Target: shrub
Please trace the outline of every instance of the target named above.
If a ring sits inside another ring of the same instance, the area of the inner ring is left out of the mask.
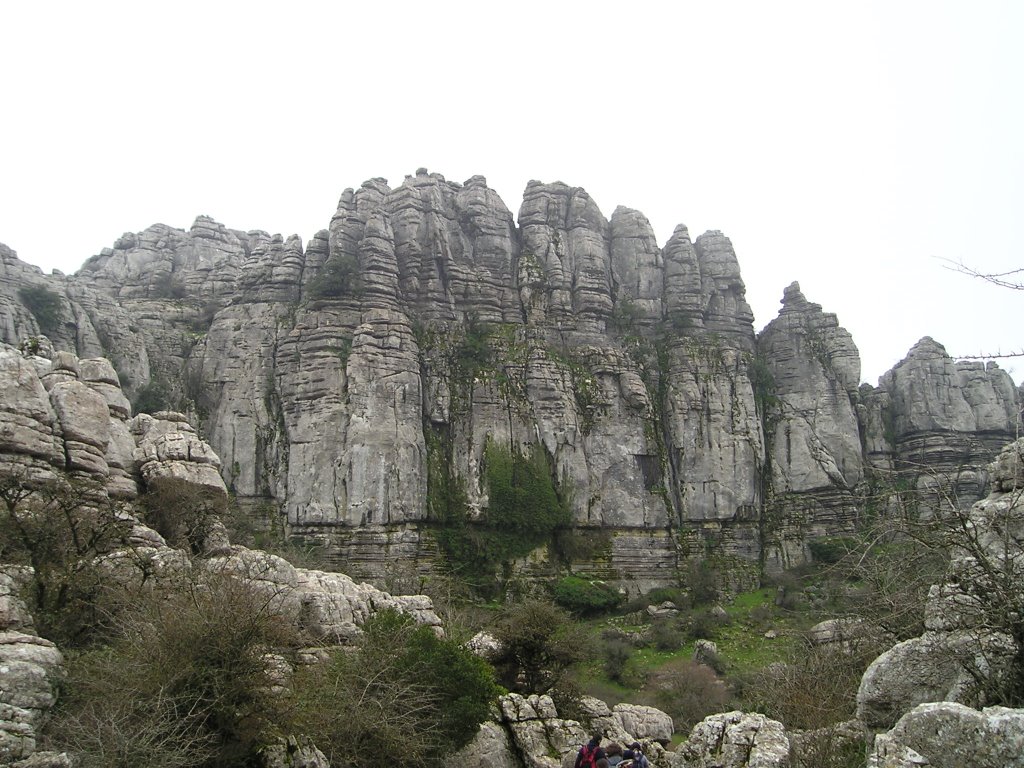
[[[62,318],[62,305],[61,298],[57,293],[42,285],[20,287],[18,294],[22,301],[32,314],[38,324],[40,332],[46,335],[53,335],[59,330]]]
[[[364,636],[355,649],[335,649],[327,662],[299,672],[295,679],[293,731],[307,734],[325,752],[333,765],[344,764],[360,768],[383,765],[423,766],[438,763],[448,753],[464,746],[475,734],[499,692],[488,665],[458,644],[437,637],[429,627],[417,625],[406,616],[386,610],[363,625]]]
[[[650,675],[641,695],[649,703],[663,710],[672,717],[676,732],[687,732],[698,722],[708,715],[729,710],[730,696],[727,688],[711,668],[689,660],[679,659],[664,666]]]
[[[711,604],[719,599],[719,577],[716,571],[705,561],[699,561],[690,564],[685,575],[685,581],[690,594],[693,605],[698,606]]]
[[[534,599],[527,599],[509,606],[494,628],[494,635],[502,643],[503,653],[495,662],[500,681],[510,689],[530,693],[544,693],[557,684],[568,669],[593,655],[591,640],[580,625],[576,624],[566,612],[552,603]]]
[[[555,486],[547,456],[542,446],[537,445],[528,453],[498,445],[489,440],[484,451],[484,476],[489,495],[487,521],[489,525],[536,542],[546,540],[556,528],[569,523],[570,515]]]
[[[583,724],[589,731],[592,711],[583,705],[583,693],[573,681],[563,677],[548,691],[559,715],[564,720],[574,720]]]
[[[338,298],[349,294],[356,296],[361,293],[362,285],[358,261],[354,254],[346,253],[339,253],[329,259],[309,285],[309,294],[311,298]]]
[[[657,605],[666,602],[672,602],[678,608],[683,609],[690,606],[691,598],[683,588],[675,587],[660,587],[651,590],[646,596],[646,602],[651,605]]]
[[[584,579],[578,576],[570,575],[564,577],[555,584],[553,589],[554,599],[557,604],[576,614],[583,615],[591,615],[611,610],[623,602],[624,596],[616,589],[602,582]]]
[[[606,676],[612,681],[625,685],[630,677],[628,667],[633,654],[633,647],[623,639],[612,639],[603,644],[603,668]]]
[[[133,412],[138,413],[155,413],[160,411],[172,409],[170,389],[166,382],[154,379],[140,388],[133,404]]]
[[[824,647],[803,647],[786,663],[774,664],[755,675],[744,687],[743,698],[746,706],[781,721],[790,728],[811,730],[824,727],[852,718],[856,709],[856,695],[863,672],[876,655],[876,649],[865,649],[854,654]]]
[[[202,553],[208,536],[213,533],[221,522],[220,512],[222,505],[215,494],[207,494],[192,487],[175,485],[161,487],[145,494],[142,499],[147,524],[161,534],[170,545],[198,554]]]
[[[687,628],[687,633],[691,639],[697,640],[702,639],[713,639],[716,635],[719,629],[728,622],[727,617],[722,617],[708,610],[704,610],[693,614],[690,618]]]
[[[655,647],[661,651],[674,651],[679,649],[684,643],[685,639],[683,633],[675,622],[670,620],[661,620],[656,622],[652,625],[651,632],[651,638]]]
[[[180,275],[176,275],[172,272],[168,272],[159,276],[151,283],[150,290],[150,295],[154,298],[177,300],[185,298],[187,294],[187,289]]]
[[[582,562],[592,561],[610,552],[611,544],[611,533],[606,530],[573,528],[556,529],[553,545],[554,554],[565,563]]]
[[[0,549],[6,562],[32,565],[33,570],[28,601],[41,635],[66,647],[86,644],[105,628],[116,603],[120,585],[111,582],[100,558],[111,551],[126,547],[131,526],[120,513],[118,506],[109,500],[96,483],[82,479],[74,481],[58,481],[36,488],[24,478],[10,476],[0,481],[0,499],[5,514],[0,518]]]
[[[109,646],[84,653],[73,662],[50,732],[56,742],[75,751],[83,768],[159,765],[234,768],[249,765],[259,748],[275,735],[284,707],[267,650],[299,644],[291,619],[274,610],[274,597],[228,576],[212,576],[203,583],[183,584],[175,590],[151,590],[121,621],[119,634]]]
[[[819,563],[826,564],[836,564],[848,555],[856,551],[860,545],[853,537],[828,537],[809,541],[808,546],[814,560]]]
[[[756,625],[764,626],[771,623],[774,613],[772,607],[763,604],[754,607],[750,612],[749,617],[751,621]]]
[[[525,555],[546,542],[550,542],[556,530],[569,524],[571,517],[568,506],[560,496],[544,448],[538,445],[527,453],[488,441],[485,447],[482,474],[489,493],[489,505],[481,521],[469,522],[464,489],[452,474],[432,458],[430,503],[432,511],[443,525],[436,536],[453,570],[484,592],[496,586],[495,572],[501,564]]]

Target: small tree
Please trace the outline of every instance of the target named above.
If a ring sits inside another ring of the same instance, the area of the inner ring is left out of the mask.
[[[608,611],[620,605],[626,597],[613,587],[597,580],[590,580],[574,575],[568,575],[557,581],[552,588],[555,602],[574,613],[583,616],[596,614]]]
[[[110,500],[98,484],[88,479],[58,479],[40,484],[23,474],[4,477],[0,482],[0,549],[6,561],[33,566],[33,574],[28,602],[41,634],[65,646],[81,645],[97,635],[110,619],[111,597],[124,586],[113,581],[102,563],[102,556],[126,547],[133,522],[119,506]]]
[[[495,661],[501,682],[511,689],[528,693],[545,693],[558,683],[567,670],[575,664],[593,656],[592,643],[580,625],[574,622],[566,612],[551,603],[535,599],[527,599],[509,607],[495,626],[494,632],[502,647],[502,653]]]

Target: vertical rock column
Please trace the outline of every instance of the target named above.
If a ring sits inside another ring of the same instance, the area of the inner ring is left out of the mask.
[[[770,458],[769,523],[766,527],[767,566],[775,570],[801,564],[807,557],[807,539],[849,531],[856,511],[853,490],[865,476],[857,413],[860,367],[859,354],[849,333],[838,325],[837,317],[805,299],[796,282],[786,288],[779,316],[765,327],[758,340],[758,358],[768,375],[762,385],[771,389],[764,399]]]
[[[757,469],[763,461],[762,437],[748,372],[754,344],[753,321],[732,243],[719,232],[708,232],[692,244],[686,227],[678,227],[665,247],[665,330],[661,355],[662,399],[674,493],[682,525],[696,527],[715,551],[756,561],[760,553],[758,530],[759,487]]]

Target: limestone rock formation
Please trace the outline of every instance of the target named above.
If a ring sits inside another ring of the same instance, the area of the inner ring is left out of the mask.
[[[499,714],[495,721],[483,723],[473,741],[454,756],[455,763],[473,768],[484,768],[488,766],[530,766],[534,768],[562,768],[572,765],[580,747],[589,740],[590,734],[578,721],[561,719],[550,696],[510,694],[499,697]],[[668,742],[672,736],[671,717],[655,708],[625,705],[610,708],[601,700],[585,697],[581,703],[592,729],[601,730],[607,740],[628,744],[639,739],[649,746],[647,754],[653,759],[662,753],[660,741]]]
[[[207,443],[200,439],[183,414],[169,412],[131,417],[131,406],[120,387],[119,378],[111,363],[104,358],[80,359],[69,352],[53,351],[45,343],[21,350],[0,343],[0,390],[4,395],[0,409],[0,475],[38,485],[72,472],[94,479],[114,498],[133,499],[146,489],[156,490],[173,486],[188,487],[224,507],[227,491],[220,474],[220,461]]]
[[[925,338],[874,388],[860,384],[857,347],[835,317],[805,298],[795,283],[786,290],[780,315],[756,337],[736,254],[728,237],[714,230],[693,239],[684,225],[660,248],[643,213],[620,206],[608,220],[585,190],[563,183],[529,182],[516,218],[481,175],[459,184],[421,168],[395,188],[379,178],[343,192],[332,219],[304,245],[298,237],[233,230],[202,215],[186,231],[159,224],[120,237],[71,276],[43,274],[0,246],[0,341],[44,354],[23,359],[3,352],[5,398],[0,408],[0,457],[40,476],[67,466],[105,479],[110,495],[130,499],[139,469],[134,452],[146,423],[130,420],[129,403],[189,416],[220,461],[177,465],[160,456],[193,452],[184,445],[154,446],[147,467],[217,492],[214,472],[235,496],[255,507],[268,501],[283,517],[291,534],[323,545],[335,563],[360,575],[383,580],[399,562],[426,574],[438,557],[436,525],[445,514],[484,522],[490,507],[484,456],[488,443],[544,454],[578,531],[604,536],[600,557],[578,557],[570,567],[636,591],[671,583],[687,561],[713,552],[732,585],[752,584],[760,572],[798,565],[810,558],[809,541],[848,531],[871,470],[910,472],[919,488],[952,489],[965,505],[981,496],[988,480],[984,466],[1013,431],[1021,397],[1006,374],[993,366],[956,362]],[[509,564],[516,572],[550,576],[551,562],[540,550]],[[439,469],[465,499],[464,509],[439,509]],[[35,365],[46,395],[30,374]],[[105,356],[112,365],[84,363]]]
[[[220,461],[209,445],[200,439],[183,414],[164,411],[154,415],[140,414],[131,421],[130,430],[135,442],[133,460],[147,490],[156,492],[180,490],[183,486],[192,489],[196,496],[212,502],[218,512],[226,508],[227,492],[220,474]]]
[[[522,764],[518,759],[512,744],[509,731],[496,722],[487,721],[481,724],[480,728],[473,740],[456,755],[455,760],[458,764],[471,768],[518,768]]]
[[[668,744],[671,740],[674,729],[672,718],[664,712],[654,707],[623,702],[610,707],[604,702],[598,699],[586,696],[581,698],[580,706],[590,726],[591,731],[601,731],[607,741],[616,741],[622,744],[628,744],[634,741],[656,742],[663,746]]]
[[[7,566],[0,573],[0,711],[0,763],[9,764],[35,753],[37,734],[56,698],[60,680],[63,675],[63,656],[53,643],[36,635],[31,616],[25,604],[18,595],[28,575],[24,570]]]
[[[260,756],[263,768],[330,768],[330,764],[326,757],[315,745],[307,743],[294,737],[289,737],[262,749]]]
[[[878,387],[866,397],[867,444],[876,448],[868,458],[875,465],[903,472],[921,489],[936,491],[935,506],[955,504],[965,509],[985,494],[988,481],[986,466],[1002,446],[1016,437],[1019,425],[1020,395],[1009,375],[994,363],[957,362],[950,358],[941,344],[926,336],[909,351],[907,358],[881,377]]]

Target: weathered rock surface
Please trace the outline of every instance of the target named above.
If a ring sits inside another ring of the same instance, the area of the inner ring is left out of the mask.
[[[890,728],[901,715],[922,702],[951,701],[977,705],[985,702],[974,673],[994,677],[1012,657],[1014,646],[1011,639],[1003,635],[987,635],[981,639],[975,632],[930,632],[920,637],[901,642],[872,662],[862,679],[858,693],[858,716],[870,729]]]
[[[57,696],[59,683],[63,675],[63,656],[53,643],[35,634],[31,617],[26,606],[17,594],[29,575],[24,568],[6,566],[0,576],[0,591],[4,592],[0,606],[0,712],[0,763],[8,764],[30,756],[36,750],[36,736]]]
[[[218,458],[181,413],[163,412],[154,417],[144,413],[131,419],[131,407],[120,386],[118,375],[106,358],[80,359],[69,352],[48,352],[45,344],[35,350],[41,354],[50,354],[50,359],[0,343],[0,476],[37,484],[51,480],[68,471],[95,479],[111,497],[131,499],[148,489],[185,488],[224,507],[227,496]]]
[[[509,731],[497,722],[483,722],[475,737],[468,745],[458,752],[454,759],[457,764],[472,768],[518,768],[522,764],[518,759],[512,743]]]
[[[11,764],[11,768],[74,768],[75,764],[71,757],[66,753],[47,752],[37,752],[24,759]]]
[[[854,653],[861,649],[880,645],[886,640],[893,642],[894,638],[885,634],[884,630],[861,619],[840,618],[822,621],[812,627],[807,633],[807,638],[812,644],[849,653]]]
[[[314,745],[295,738],[291,737],[268,746],[261,751],[260,757],[263,768],[330,768],[330,764],[325,755]]]
[[[965,509],[984,496],[988,485],[987,465],[1001,448],[1016,437],[1019,425],[1020,395],[1011,378],[994,363],[954,362],[936,340],[925,336],[909,351],[907,358],[881,377],[879,384],[866,398],[868,445],[885,446],[884,450],[876,450],[871,459],[874,464],[902,472],[921,489],[935,491],[934,506],[941,509],[952,503]]]
[[[132,420],[130,427],[136,446],[133,452],[134,463],[148,491],[180,491],[186,487],[197,497],[213,503],[219,512],[226,508],[227,492],[219,471],[220,460],[207,443],[200,439],[184,415],[171,412],[159,412],[155,417],[142,413]]]
[[[358,583],[345,574],[297,568],[281,557],[235,545],[229,553],[213,556],[204,561],[204,567],[211,572],[232,574],[265,591],[269,598],[276,600],[281,609],[290,612],[302,627],[327,644],[349,643],[362,632],[358,627],[376,611],[391,609],[410,614],[417,622],[440,629],[441,624],[430,599],[422,595],[394,596],[365,583]]]
[[[990,707],[980,711],[952,702],[921,704],[903,716],[891,730],[876,737],[874,747],[868,761],[868,768],[915,768],[919,766],[932,766],[936,768],[1011,768],[1024,765],[1024,710],[1001,707]]]

